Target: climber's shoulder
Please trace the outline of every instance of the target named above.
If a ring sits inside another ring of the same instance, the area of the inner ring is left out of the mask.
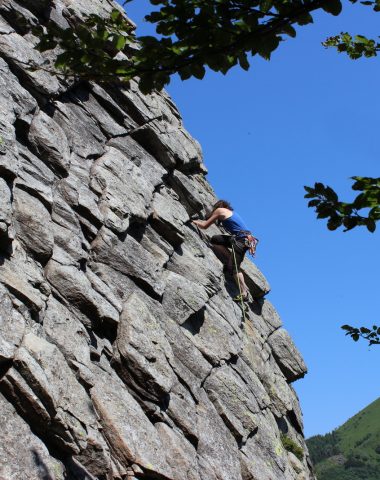
[[[233,212],[227,208],[221,207],[219,208],[218,208],[214,211],[214,215],[218,217],[216,218],[219,220],[224,220],[228,218],[232,215]]]

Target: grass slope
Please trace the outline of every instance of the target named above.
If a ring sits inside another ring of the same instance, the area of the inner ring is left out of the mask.
[[[307,442],[318,480],[380,480],[380,398],[357,414],[340,427],[327,435],[319,435],[309,438]]]

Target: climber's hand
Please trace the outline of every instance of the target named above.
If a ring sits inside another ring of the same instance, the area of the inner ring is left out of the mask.
[[[200,220],[193,220],[192,223],[196,226],[202,229],[203,227],[204,229],[204,223],[206,223]]]

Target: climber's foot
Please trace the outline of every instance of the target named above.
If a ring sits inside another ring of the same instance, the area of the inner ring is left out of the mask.
[[[248,294],[244,295],[242,294],[240,294],[236,296],[232,299],[236,302],[248,302],[249,300],[249,296]]]

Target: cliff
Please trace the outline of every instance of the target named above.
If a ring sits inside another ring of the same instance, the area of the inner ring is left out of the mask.
[[[233,283],[224,277],[221,264],[190,221],[191,215],[202,215],[216,198],[205,177],[200,146],[185,130],[178,110],[166,93],[143,96],[132,82],[129,87],[80,82],[55,77],[49,73],[49,55],[43,57],[33,48],[37,41],[31,30],[50,19],[63,26],[87,13],[107,14],[115,5],[106,0],[0,0],[0,283],[0,479],[58,479],[259,480],[306,480],[314,478],[310,472],[299,401],[290,383],[305,375],[306,368],[272,305],[264,298],[270,287],[263,276],[248,259],[243,266],[254,299],[244,322],[239,306],[232,301]],[[30,61],[39,68],[29,69]]]

